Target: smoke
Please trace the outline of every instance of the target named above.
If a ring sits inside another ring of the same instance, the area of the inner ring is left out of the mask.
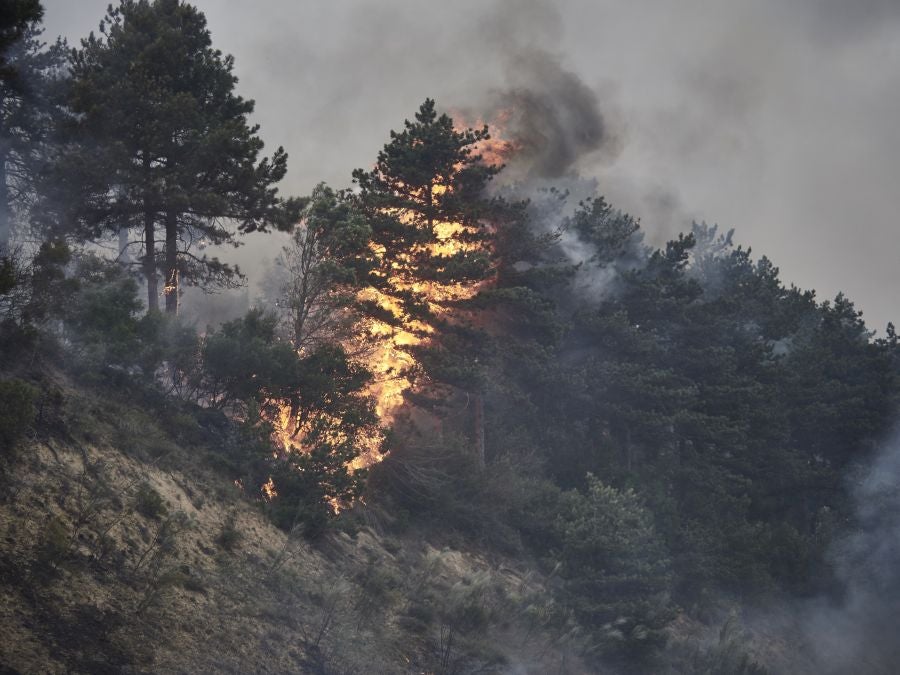
[[[539,49],[529,49],[512,56],[508,80],[511,87],[492,92],[494,104],[489,120],[505,112],[509,120],[504,135],[517,150],[510,163],[509,174],[514,178],[560,179],[576,173],[581,160],[601,150],[612,156],[616,149],[616,141],[602,112],[597,94],[574,73],[564,68],[558,57]]]
[[[640,218],[654,246],[701,219],[736,228],[754,247],[782,262],[789,281],[831,297],[843,289],[879,327],[897,311],[888,289],[894,282],[896,230],[900,97],[897,38],[900,27],[900,4],[894,0],[812,0],[709,3],[705,1],[623,3],[615,0],[462,0],[424,5],[416,0],[349,0],[327,3],[268,0],[262,13],[257,4],[227,0],[202,0],[216,47],[235,56],[239,93],[258,102],[253,118],[270,148],[283,144],[291,155],[284,192],[303,195],[323,180],[337,188],[347,186],[352,168],[370,167],[390,128],[399,128],[426,96],[443,105],[490,113],[491,92],[545,94],[544,82],[515,72],[541,74],[528,51],[545,54],[544,61],[579,78],[599,98],[603,135],[600,148],[573,160],[580,173],[600,177],[603,191],[614,204]],[[64,31],[72,45],[96,27],[109,0],[45,0],[48,37]],[[250,237],[238,261],[253,279],[254,251],[265,246],[266,237]],[[565,155],[560,162],[535,162],[548,171],[566,165]],[[255,257],[275,257],[278,244]]]
[[[399,128],[403,117],[410,117],[424,96],[436,96],[438,104],[471,125],[483,119],[513,148],[499,182],[507,186],[514,183],[519,197],[534,197],[539,189],[551,186],[570,192],[569,208],[598,194],[597,180],[580,178],[596,165],[613,163],[624,144],[623,132],[613,101],[604,99],[566,64],[563,16],[559,8],[543,0],[500,0],[471,9],[472,36],[436,37],[428,30],[412,29],[404,37],[404,49],[395,49],[389,37],[402,25],[420,27],[408,3],[395,0],[346,17],[354,38],[331,54],[325,45],[319,53],[305,48],[303,55],[321,63],[331,60],[344,67],[340,79],[345,86],[328,106],[318,101],[297,102],[298,107],[312,105],[326,115],[329,123],[342,131],[327,138],[330,148],[314,150],[313,157],[346,157],[342,179],[328,175],[331,162],[326,160],[322,177],[340,187],[354,166],[368,166],[376,155],[378,144],[388,140],[388,128]],[[560,244],[572,263],[582,264],[577,283],[588,295],[600,296],[615,272],[591,268],[587,263],[592,253],[570,233],[564,233]],[[356,106],[348,106],[350,91],[373,110],[396,105],[397,99],[409,100],[410,106],[387,127],[375,129],[368,119],[360,120]],[[275,256],[272,247],[262,251],[251,241],[237,256],[244,269],[253,269],[251,296],[258,296],[260,271],[253,258]],[[405,79],[372,79],[358,65],[375,59],[381,72],[404,72]],[[372,145],[371,155],[356,161],[348,145],[353,140],[357,147]],[[281,60],[292,58],[277,39],[266,48]],[[439,10],[436,20],[456,25],[460,17]],[[543,229],[556,227],[560,221],[542,222]],[[358,136],[364,131],[367,135],[364,144]],[[411,52],[421,57],[410,61]]]
[[[483,44],[490,44],[494,53],[486,55],[500,66],[495,81],[487,80],[473,92],[480,119],[500,122],[502,135],[515,149],[505,172],[505,180],[542,179],[557,179],[574,175],[587,157],[603,155],[603,161],[611,161],[618,153],[620,138],[615,131],[596,91],[566,65],[563,17],[559,9],[552,4],[538,0],[501,0],[491,5],[479,31]]]
[[[900,618],[900,473],[900,435],[895,435],[894,439],[858,480],[853,491],[857,512],[857,528],[833,545],[830,555],[837,577],[844,589],[840,600],[819,599],[804,608],[802,615],[803,631],[817,663],[818,672],[828,674],[849,673],[871,674],[895,672],[900,659],[900,643],[896,638],[897,623]]]
[[[762,661],[775,672],[786,672],[807,675],[894,675],[900,663],[900,642],[895,638],[900,612],[900,447],[900,430],[897,430],[872,461],[861,465],[849,476],[851,497],[854,505],[854,518],[845,532],[830,544],[826,557],[832,568],[835,582],[827,591],[812,599],[777,603],[758,611],[748,610],[744,617]]]

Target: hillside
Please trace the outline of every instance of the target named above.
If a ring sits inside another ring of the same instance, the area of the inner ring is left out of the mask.
[[[2,589],[5,599],[0,618],[5,673],[402,673],[618,673],[619,668],[587,664],[580,655],[591,651],[589,636],[554,598],[555,571],[508,545],[465,539],[457,530],[399,521],[361,504],[338,520],[338,527],[313,541],[277,529],[265,515],[265,504],[246,495],[231,479],[213,440],[223,429],[199,427],[185,414],[177,438],[165,433],[143,407],[72,385],[66,375],[44,373],[39,381],[52,394],[42,406],[31,440],[21,443],[15,460],[4,468],[4,497],[0,508]],[[817,672],[806,657],[789,649],[789,625],[743,627],[735,606],[702,622],[680,612],[671,623],[661,672],[767,672],[751,663],[767,663],[777,672]]]
[[[900,614],[900,435],[900,338],[891,323],[878,335],[843,292],[828,299],[784,281],[778,267],[715,224],[683,222],[672,236],[611,204],[579,161],[606,133],[593,93],[555,63],[546,64],[559,95],[507,94],[510,110],[487,106],[493,124],[469,124],[428,97],[388,135],[374,162],[348,172],[345,188],[319,183],[306,195],[281,195],[288,157],[282,146],[266,157],[252,102],[238,94],[234,60],[214,47],[204,12],[183,0],[122,0],[76,49],[40,42],[41,2],[26,0],[0,47],[0,373],[0,667],[11,673],[560,673],[758,675],[894,672],[900,653],[890,632]],[[247,235],[272,256],[239,266],[231,254]]]
[[[4,476],[4,498],[0,515],[4,604],[0,618],[4,672],[234,672],[368,672],[504,670],[521,661],[531,664],[527,672],[544,672],[565,660],[570,672],[587,672],[566,649],[565,627],[545,626],[553,609],[541,574],[522,561],[430,539],[408,529],[387,534],[376,516],[360,511],[343,528],[312,543],[277,530],[223,473],[214,471],[215,447],[181,444],[161,431],[151,417],[136,408],[66,386],[58,387],[63,402],[37,426],[38,437],[22,445],[16,465]]]

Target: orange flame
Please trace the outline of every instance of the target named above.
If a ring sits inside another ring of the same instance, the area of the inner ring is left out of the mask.
[[[274,481],[270,475],[268,480],[262,487],[262,491],[265,501],[271,501],[278,496]]]
[[[494,116],[492,122],[486,122],[480,117],[470,124],[465,121],[465,116],[458,112],[454,112],[454,119],[463,121],[456,127],[459,132],[467,128],[481,128],[487,124],[490,132],[490,138],[482,140],[474,146],[475,154],[480,155],[482,162],[489,166],[500,167],[508,163],[512,157],[522,149],[522,143],[516,140],[510,140],[508,130],[514,115],[513,109],[501,109]]]
[[[434,332],[434,327],[422,321],[405,316],[402,305],[395,295],[411,293],[423,300],[434,316],[447,316],[450,303],[472,298],[484,284],[443,284],[419,281],[409,283],[402,280],[389,278],[387,282],[390,292],[369,288],[359,291],[359,300],[374,304],[398,319],[398,326],[375,318],[367,320],[357,340],[347,346],[351,352],[362,354],[362,360],[373,375],[373,381],[366,392],[375,399],[376,414],[384,427],[395,422],[397,415],[405,406],[405,394],[413,388],[412,371],[418,365],[409,348],[427,344]],[[491,137],[480,141],[473,149],[484,164],[500,167],[520,148],[516,142],[504,140],[504,131],[512,116],[511,111],[501,111],[491,126]],[[412,256],[425,250],[432,255],[447,257],[476,248],[476,244],[461,241],[460,235],[466,233],[467,225],[442,220],[432,225],[436,241],[408,253]],[[282,406],[275,424],[277,440],[285,453],[298,451],[298,437],[302,437],[303,429],[296,430],[290,406]],[[349,464],[355,470],[369,467],[383,459],[380,449],[380,438],[365,439],[359,456]],[[432,195],[443,195],[450,187],[438,184],[430,187]],[[276,494],[274,486],[267,483],[263,492],[270,498]],[[393,214],[406,222],[413,218],[411,213],[397,212]],[[476,124],[459,126],[458,131],[470,127],[480,128],[484,123],[479,120]],[[381,259],[385,252],[375,247],[372,252]],[[336,513],[344,506],[333,501],[331,505]]]

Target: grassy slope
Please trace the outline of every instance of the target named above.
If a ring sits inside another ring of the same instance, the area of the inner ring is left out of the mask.
[[[313,544],[276,530],[225,474],[210,468],[216,449],[177,441],[158,428],[153,416],[62,383],[63,402],[58,411],[47,412],[38,437],[22,445],[15,463],[5,471],[0,499],[0,636],[0,662],[13,672],[312,672],[333,673],[470,672],[556,672],[564,662],[568,673],[588,672],[571,650],[572,626],[561,620],[539,574],[514,560],[429,544],[420,533],[382,534],[374,516],[356,515],[356,532],[334,531]],[[240,540],[228,551],[221,534],[236,531]]]

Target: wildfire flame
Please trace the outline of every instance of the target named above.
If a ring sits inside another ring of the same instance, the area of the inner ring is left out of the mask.
[[[398,320],[392,323],[374,318],[368,320],[357,339],[359,343],[345,345],[350,352],[362,354],[362,360],[374,377],[366,393],[374,399],[376,415],[383,426],[390,426],[406,405],[405,394],[413,388],[412,372],[418,364],[409,348],[427,344],[434,332],[434,327],[423,321],[406,316],[398,296],[411,294],[425,302],[432,315],[446,318],[454,302],[472,298],[484,284],[446,284],[418,281],[408,283],[398,278],[387,277],[387,292],[373,288],[363,289],[357,299],[378,307]],[[501,111],[491,126],[491,137],[480,141],[474,148],[474,153],[481,157],[481,162],[490,166],[501,166],[519,149],[518,144],[502,137],[511,117],[511,111]],[[463,241],[467,226],[460,223],[441,221],[432,224],[435,241],[421,246],[431,255],[448,257],[462,252],[474,250],[476,244]],[[298,429],[290,406],[282,406],[275,421],[276,433],[280,451],[285,453],[297,451],[299,437],[302,441],[303,429]],[[349,466],[354,470],[365,468],[381,461],[380,438],[367,438],[361,453]],[[432,196],[442,195],[450,189],[447,185],[436,184],[430,187]],[[414,217],[411,213],[393,212],[401,221],[408,222]],[[470,127],[481,128],[483,122],[462,124],[457,127],[458,132]],[[276,495],[274,484],[263,487],[267,499]],[[386,251],[373,247],[374,255],[382,260]],[[336,512],[342,505],[332,504]],[[414,255],[420,251],[410,251],[409,255]]]
[[[262,487],[262,492],[264,497],[266,501],[270,501],[278,496],[274,480],[270,476],[268,480]]]
[[[454,119],[463,121],[456,129],[461,130],[468,128],[480,128],[487,124],[490,131],[490,137],[479,142],[474,147],[475,153],[481,156],[481,162],[489,166],[499,167],[508,163],[510,159],[522,149],[522,142],[515,140],[511,140],[508,131],[513,119],[514,113],[513,109],[500,109],[489,123],[480,117],[475,119],[471,124],[465,121],[465,115],[459,112],[454,112]]]
[[[374,382],[369,391],[376,401],[376,412],[383,423],[391,423],[404,404],[404,394],[414,386],[408,372],[417,365],[408,347],[426,344],[435,331],[432,325],[416,319],[405,318],[401,303],[392,295],[376,289],[366,289],[361,294],[360,300],[372,301],[395,317],[401,318],[400,328],[380,320],[373,320],[367,330],[369,339],[375,346],[365,363],[374,376]],[[447,316],[449,303],[471,298],[479,291],[479,285],[458,283],[446,284],[419,281],[408,283],[388,278],[388,284],[394,294],[412,294],[426,303],[429,311],[436,316]],[[428,253],[435,256],[449,257],[461,252],[474,250],[476,245],[462,241],[458,237],[468,229],[460,223],[441,221],[432,224],[436,241],[424,246]],[[438,184],[431,187],[432,195],[442,195],[448,191],[448,186]],[[410,214],[398,213],[402,222],[411,219]],[[376,250],[376,255],[381,256],[384,252]]]

